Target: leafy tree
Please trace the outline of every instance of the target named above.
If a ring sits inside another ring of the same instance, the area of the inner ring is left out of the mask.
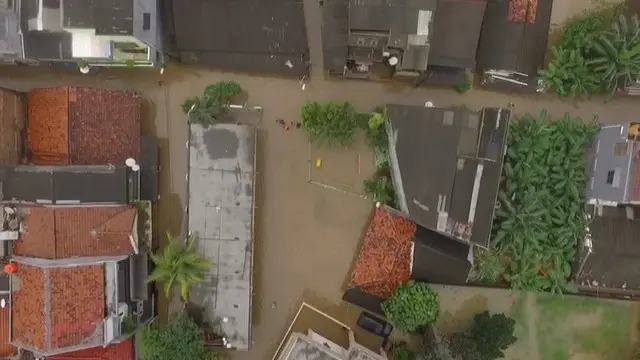
[[[591,64],[592,60],[602,57],[593,50],[594,44],[602,35],[610,30],[611,24],[620,12],[620,8],[618,5],[602,7],[570,22],[563,30],[561,42],[552,49],[552,57],[547,69],[540,72],[544,86],[553,90],[559,95],[567,97],[578,96],[589,96],[603,89],[603,72],[594,72],[595,64]],[[599,67],[605,63],[599,63]],[[605,83],[605,88],[609,86]]]
[[[204,274],[211,268],[212,264],[199,253],[197,246],[197,235],[192,235],[187,240],[187,245],[183,246],[178,238],[174,238],[167,232],[168,243],[161,254],[151,254],[151,257],[156,267],[147,279],[147,282],[157,281],[163,284],[165,294],[168,298],[175,286],[179,286],[182,300],[187,302],[191,287],[204,281]]]
[[[498,252],[504,265],[504,278],[513,288],[526,291],[548,291],[556,294],[573,289],[569,282],[571,267],[585,234],[586,222],[584,214],[585,199],[583,193],[588,181],[585,155],[599,127],[596,123],[589,124],[567,114],[561,119],[553,120],[543,111],[539,116],[526,115],[511,122],[506,156],[503,168],[503,179],[496,206],[491,244],[492,251]]]
[[[448,345],[450,351],[450,355],[457,360],[483,360],[475,345],[473,338],[467,333],[456,333],[451,336]]]
[[[518,340],[513,334],[515,330],[515,320],[502,314],[496,314],[490,315],[486,310],[485,312],[476,315],[473,321],[473,325],[470,331],[470,335],[474,342],[476,351],[480,354],[482,360],[490,360],[499,359],[504,357],[503,351]]]
[[[211,125],[221,121],[223,117],[227,114],[228,105],[231,99],[241,93],[242,89],[238,83],[231,81],[221,81],[206,87],[201,97],[188,97],[181,106],[184,113],[188,115],[188,119],[189,123],[195,123],[205,125]]]
[[[357,118],[355,110],[350,103],[346,102],[339,103],[333,102],[323,105],[317,102],[308,102],[303,106],[302,113],[302,124],[312,140],[325,141],[333,145],[347,145],[353,142],[357,126]]]
[[[185,314],[182,314],[172,318],[166,326],[160,326],[154,323],[142,331],[142,360],[164,360],[187,359],[203,359],[206,353],[203,331],[194,321]]]
[[[589,96],[598,91],[600,84],[599,76],[588,67],[588,62],[582,53],[579,49],[569,49],[562,47],[554,47],[552,50],[553,55],[547,69],[540,71],[540,74],[546,87],[554,89],[557,95],[565,97],[580,96]]]
[[[499,359],[504,357],[504,351],[518,339],[513,335],[515,328],[515,321],[503,314],[497,314],[491,315],[486,311],[475,316],[473,322],[471,329],[467,332],[453,334],[449,342],[449,348],[452,354],[456,359],[467,360],[492,360]]]
[[[399,330],[410,333],[419,330],[420,327],[434,323],[440,314],[438,295],[439,294],[423,283],[418,283],[410,280],[407,284],[400,286],[390,298],[382,303],[382,309],[389,321]]]
[[[612,94],[621,88],[636,81],[640,75],[640,23],[636,13],[630,19],[621,14],[616,22],[613,23],[610,30],[601,32],[591,43],[593,53],[593,57],[588,62],[589,67],[603,82],[603,86],[605,90]]]

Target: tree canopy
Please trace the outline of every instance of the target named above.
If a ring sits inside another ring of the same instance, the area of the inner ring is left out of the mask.
[[[180,287],[181,298],[185,301],[188,300],[191,287],[204,281],[204,274],[211,268],[212,263],[201,255],[197,247],[198,235],[193,235],[188,238],[186,246],[181,243],[180,239],[173,237],[167,232],[168,244],[160,254],[151,254],[151,258],[155,265],[155,270],[147,277],[147,282],[157,281],[163,284],[165,294],[168,298],[172,291],[176,286]]]

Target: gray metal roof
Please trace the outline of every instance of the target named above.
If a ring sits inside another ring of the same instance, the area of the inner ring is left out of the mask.
[[[225,336],[233,347],[240,350],[248,350],[251,343],[252,253],[253,245],[253,225],[256,127],[249,125],[220,124],[206,128],[200,125],[190,125],[189,166],[189,192],[188,231],[199,234],[199,247],[203,254],[213,262],[214,267],[207,277],[207,281],[193,290],[191,298],[193,303],[203,308],[206,319]]]
[[[593,140],[593,144],[589,152],[589,181],[586,191],[586,197],[590,199],[623,203],[628,203],[634,200],[636,181],[637,154],[640,150],[640,142],[629,137],[629,124],[603,126]]]
[[[462,241],[469,241],[482,246],[488,246],[496,199],[501,176],[503,156],[505,150],[510,114],[508,109],[486,108],[480,113],[461,108],[430,108],[421,106],[387,105],[389,119],[388,126],[393,181],[397,192],[400,209],[420,225]]]
[[[84,166],[80,165],[56,166],[21,165],[17,166],[0,166],[0,199],[6,201],[22,201],[38,203],[55,203],[59,204],[80,203],[128,203],[128,178],[126,168],[110,166]]]
[[[640,269],[637,265],[640,260],[640,245],[637,240],[640,229],[640,214],[638,208],[629,212],[633,220],[629,220],[626,208],[603,206],[600,213],[594,206],[587,206],[588,212],[594,215],[589,226],[592,240],[592,251],[587,257],[583,264],[578,264],[578,272],[576,280],[578,284],[595,288],[624,289],[635,292],[640,292]]]

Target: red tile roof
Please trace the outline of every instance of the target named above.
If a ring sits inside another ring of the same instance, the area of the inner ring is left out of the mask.
[[[54,356],[47,359],[51,360],[134,360],[134,350],[133,341],[128,340],[118,344],[111,345],[107,347],[97,347]]]
[[[140,158],[140,124],[142,100],[140,96],[132,92],[82,87],[60,87],[56,88],[33,90],[29,92],[29,107],[28,128],[30,161],[37,164],[68,164],[89,165],[122,164],[127,157]]]
[[[27,127],[29,155],[29,160],[34,163],[46,165],[57,164],[63,165],[69,163],[69,101],[68,90],[65,86],[61,88],[39,89],[33,90],[28,93],[28,116]]]
[[[15,92],[4,89],[0,89],[0,164],[5,165],[16,165],[20,163],[22,159],[22,130],[24,129],[26,117],[24,104],[20,96]]]
[[[377,208],[367,230],[363,243],[353,268],[349,285],[351,287],[359,287],[367,293],[383,298],[388,298],[402,284],[410,279],[411,243],[417,227],[413,221],[392,214],[383,208]]]
[[[12,312],[13,338],[17,344],[33,348],[44,353],[77,345],[100,345],[103,341],[103,322],[105,311],[104,269],[102,265],[64,268],[38,268],[20,264],[17,274],[21,282],[21,288],[14,293]]]
[[[127,158],[132,157],[138,159],[140,155],[140,137],[141,97],[135,93],[123,91],[91,88],[72,87],[69,91],[70,121],[70,143],[71,163],[85,165],[108,164],[122,164]]]
[[[60,208],[44,207],[32,207],[26,208],[28,213],[23,221],[25,231],[15,243],[14,248],[14,255],[53,259],[87,256],[108,256],[129,255],[134,252],[130,237],[132,233],[137,212],[134,207],[126,206],[107,206],[105,207],[64,207]]]
[[[10,343],[11,339],[10,328],[11,328],[10,317],[10,303],[5,307],[0,309],[0,358],[9,357],[13,356],[17,354],[17,349]]]

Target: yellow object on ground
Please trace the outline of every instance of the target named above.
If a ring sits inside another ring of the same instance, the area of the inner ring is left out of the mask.
[[[317,158],[315,164],[316,168],[321,168],[322,166],[322,160],[321,158]]]

